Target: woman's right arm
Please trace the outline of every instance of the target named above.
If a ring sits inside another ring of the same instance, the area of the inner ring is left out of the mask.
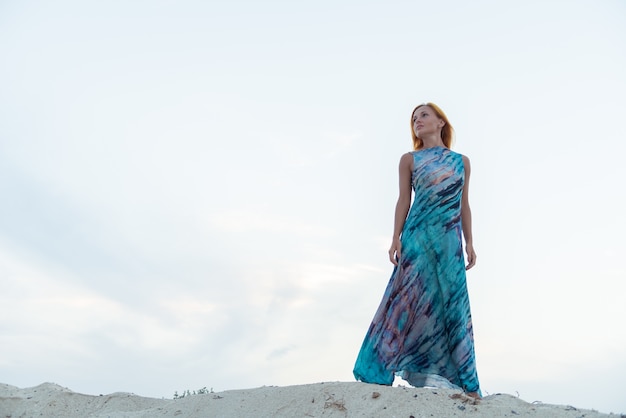
[[[406,153],[401,158],[399,165],[399,195],[395,210],[394,225],[394,230],[392,238],[392,243],[389,252],[389,260],[395,265],[397,265],[401,252],[401,245],[400,238],[410,206],[411,200],[411,174],[413,166],[413,155],[410,153]]]

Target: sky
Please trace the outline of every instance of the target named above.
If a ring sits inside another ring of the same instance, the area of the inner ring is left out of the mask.
[[[393,268],[386,255],[390,245],[401,155],[411,149],[409,114],[418,103],[435,102],[445,111],[457,133],[453,149],[471,158],[470,195],[477,266],[468,272],[478,371],[483,394],[508,393],[525,399],[618,413],[626,411],[623,378],[626,374],[625,221],[626,3],[617,0],[433,1],[280,0],[252,1],[0,1],[0,382],[26,388],[50,381],[85,394],[129,393],[169,399],[177,391],[211,388],[215,391],[351,380],[354,361]]]

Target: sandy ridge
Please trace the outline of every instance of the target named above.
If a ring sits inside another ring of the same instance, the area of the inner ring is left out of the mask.
[[[265,387],[189,396],[181,399],[157,399],[143,397],[128,393],[116,393],[98,396],[80,394],[52,383],[45,383],[35,387],[23,389],[0,383],[0,418],[37,417],[91,418],[188,417],[242,418],[249,417],[261,418],[326,417],[349,418],[357,417],[404,418],[447,417],[520,417],[573,418],[620,417],[620,415],[608,414],[566,406],[529,403],[510,395],[502,394],[491,395],[476,403],[470,398],[454,390],[381,386],[354,382],[328,382],[321,383],[281,387]]]

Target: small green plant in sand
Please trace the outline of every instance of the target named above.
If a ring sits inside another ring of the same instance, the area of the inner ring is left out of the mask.
[[[214,393],[212,388],[209,390],[205,387],[202,388],[197,390],[192,391],[188,390],[183,391],[180,395],[176,390],[173,396],[173,399],[180,399],[184,398],[188,396],[197,395],[202,395],[212,393]]]

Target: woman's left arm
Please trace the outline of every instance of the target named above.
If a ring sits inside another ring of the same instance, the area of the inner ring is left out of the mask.
[[[471,170],[469,158],[463,155],[464,170],[465,172],[465,180],[463,190],[461,212],[461,218],[463,235],[465,240],[465,249],[467,256],[467,261],[466,270],[468,270],[474,266],[476,262],[476,254],[473,247],[472,226],[472,219],[469,201],[469,183]]]

